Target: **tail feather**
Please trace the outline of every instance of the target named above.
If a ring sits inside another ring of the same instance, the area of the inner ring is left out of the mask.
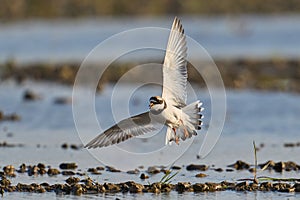
[[[200,130],[201,128],[203,116],[201,112],[205,109],[202,107],[202,102],[198,101],[192,103],[182,108],[182,114],[181,119],[183,123],[182,126],[179,127],[176,132],[176,136],[178,136],[183,141],[187,139],[187,138],[191,138],[193,135],[197,135],[197,130]],[[172,143],[170,142],[175,141],[175,135],[172,129],[173,128],[168,127],[167,129],[166,138],[166,145]]]

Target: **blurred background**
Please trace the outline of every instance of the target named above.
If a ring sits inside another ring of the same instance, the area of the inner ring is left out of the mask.
[[[236,0],[213,1],[195,0],[180,1],[176,0],[166,0],[140,1],[134,0],[130,2],[123,0],[119,1],[89,0],[85,1],[55,0],[50,2],[31,0],[1,0],[0,15],[0,61],[3,78],[14,77],[20,81],[26,78],[57,80],[61,82],[72,84],[79,65],[91,50],[97,45],[114,34],[134,28],[139,28],[148,26],[170,28],[174,16],[178,16],[183,22],[187,34],[201,44],[208,52],[217,64],[223,76],[225,85],[232,88],[250,88],[299,92],[299,86],[300,72],[299,68],[300,40],[300,2],[296,0],[281,1],[277,0],[258,1]],[[112,69],[114,75],[107,73],[107,80],[117,80],[122,73],[117,73]],[[155,59],[161,64],[163,55]],[[149,59],[145,53],[140,59]],[[124,66],[131,67],[130,63],[123,62]],[[27,66],[27,69],[18,69],[22,66]],[[128,41],[128,46],[135,41]],[[107,56],[111,54],[108,50]],[[48,68],[51,64],[52,69]]]

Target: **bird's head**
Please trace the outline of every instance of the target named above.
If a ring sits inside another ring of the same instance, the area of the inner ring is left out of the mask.
[[[167,106],[165,101],[162,97],[156,96],[154,96],[150,98],[149,101],[149,105],[150,111],[159,112],[160,112],[166,108]]]

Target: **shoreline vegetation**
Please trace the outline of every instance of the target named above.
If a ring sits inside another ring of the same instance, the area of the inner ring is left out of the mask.
[[[275,58],[273,59],[243,59],[221,60],[216,60],[215,63],[219,70],[226,88],[237,89],[249,89],[275,91],[300,93],[300,59],[283,59]],[[76,77],[77,72],[81,64],[74,62],[55,64],[40,63],[19,65],[13,61],[8,61],[5,63],[0,64],[0,81],[4,81],[11,78],[21,85],[27,79],[35,81],[43,81],[52,82],[69,85],[73,85]],[[125,63],[112,63],[104,73],[99,82],[97,90],[99,91],[108,83],[115,83],[125,73],[136,66],[148,62],[127,62]],[[205,83],[200,75],[194,67],[188,64],[189,75],[188,80],[192,83],[197,84],[201,87],[205,87]],[[131,82],[138,82],[138,77],[143,77],[143,71],[141,71],[132,78]],[[98,71],[102,64],[98,64],[90,68]]]
[[[239,14],[272,14],[285,13],[296,14],[300,12],[300,2],[297,0],[266,0],[263,2],[256,0],[249,1],[245,0],[235,1],[237,0],[225,0],[221,1],[215,0],[208,1],[204,0],[189,0],[185,1],[173,0],[161,0],[145,1],[133,0],[129,5],[127,0],[114,0],[110,1],[100,0],[90,0],[86,1],[74,0],[59,0],[47,1],[25,0],[1,0],[0,17],[1,21],[6,22],[16,20],[20,20],[36,18],[48,19],[61,18],[75,18],[86,17],[109,16],[123,16],[127,15],[136,16],[149,16],[172,15],[222,15],[230,14],[234,15]]]

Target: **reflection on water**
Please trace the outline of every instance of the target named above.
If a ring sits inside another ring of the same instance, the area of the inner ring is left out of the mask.
[[[82,61],[89,52],[98,44],[114,34],[134,28],[151,27],[157,27],[170,28],[173,17],[165,17],[163,18],[114,18],[82,19],[74,21],[31,21],[0,25],[0,60],[4,61],[9,58],[15,58],[18,62],[37,61],[62,61],[71,60]],[[300,50],[300,15],[287,16],[267,16],[203,17],[199,16],[191,17],[182,17],[182,21],[187,35],[191,37],[201,44],[214,58],[243,57],[271,57],[275,56],[284,57],[298,57]],[[120,48],[121,45],[128,47],[133,43],[144,39],[154,40],[158,38],[151,38],[140,35],[130,41],[126,41],[113,47],[106,52],[108,57],[115,48]],[[193,49],[189,49],[189,54],[194,56]],[[164,44],[167,41],[157,41]]]

